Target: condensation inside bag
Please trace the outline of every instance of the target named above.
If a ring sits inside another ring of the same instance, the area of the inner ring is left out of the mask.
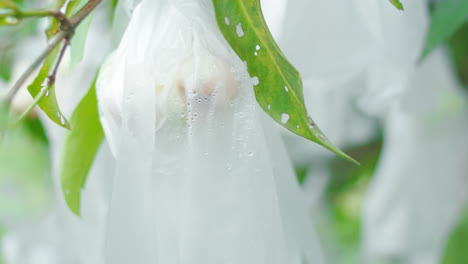
[[[218,30],[210,1],[165,1],[143,0],[135,9],[119,47],[102,68],[97,87],[102,122],[109,144],[117,162],[108,221],[106,255],[107,263],[181,263],[185,264],[234,263],[321,263],[320,247],[306,211],[306,207],[292,168],[275,128],[256,104],[251,80],[245,66],[230,48]]]

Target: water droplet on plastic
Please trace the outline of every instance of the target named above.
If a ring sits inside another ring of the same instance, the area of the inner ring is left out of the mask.
[[[191,89],[189,93],[189,95],[193,96],[194,97],[198,94],[196,90],[192,89]]]
[[[281,117],[281,121],[283,124],[287,123],[290,117],[288,114],[284,113],[283,113]]]
[[[249,152],[248,154],[250,157],[254,156],[254,153],[253,152]]]
[[[238,37],[242,37],[244,36],[244,32],[241,24],[240,22],[236,27],[236,32]]]

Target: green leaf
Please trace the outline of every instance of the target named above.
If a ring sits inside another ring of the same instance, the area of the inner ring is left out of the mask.
[[[70,129],[70,125],[67,119],[63,115],[60,110],[55,94],[55,85],[47,85],[49,74],[57,58],[60,48],[60,44],[51,52],[45,60],[43,65],[39,72],[38,76],[35,79],[32,84],[27,87],[31,95],[35,98],[40,94],[42,89],[49,89],[45,96],[38,102],[38,106],[43,110],[52,121],[61,126],[65,128]]]
[[[346,159],[355,163],[357,162],[340,150],[332,145],[308,115],[304,102],[301,77],[299,73],[289,62],[282,53],[270,33],[264,20],[260,5],[259,0],[213,0],[217,22],[222,33],[233,49],[241,59],[247,63],[248,71],[257,84],[254,87],[257,101],[264,111],[270,115],[275,121],[294,133],[317,143]]]
[[[60,24],[58,20],[52,17],[50,17],[49,20],[49,25],[47,29],[45,31],[47,37],[50,38],[55,34],[57,33],[60,27]],[[59,10],[65,5],[66,1],[67,0],[52,0],[50,4],[49,5],[50,7],[48,8],[55,10]]]
[[[99,119],[98,110],[95,87],[95,81],[87,94],[78,105],[71,118],[72,129],[65,137],[62,153],[61,172],[61,183],[63,192],[68,206],[76,215],[80,216],[80,210],[81,190],[84,186],[87,176],[99,147],[104,138],[104,134]]]
[[[466,23],[454,34],[453,34],[448,42],[448,45],[450,49],[451,56],[458,74],[458,76],[464,87],[468,89],[468,23]]]
[[[435,3],[432,15],[432,20],[430,28],[422,54],[421,59],[428,55],[435,48],[446,41],[461,27],[468,21],[468,1],[464,0],[447,0],[445,1],[440,1]]]
[[[71,65],[72,67],[78,63],[83,58],[85,46],[87,35],[91,20],[92,14],[90,14],[77,28],[73,37],[71,41]],[[74,0],[69,3],[67,7],[66,14],[67,18],[73,15],[85,5],[88,1],[80,0]]]
[[[398,0],[388,0],[399,10],[404,10],[403,4]]]
[[[468,253],[466,249],[468,245],[468,212],[465,211],[461,216],[457,225],[453,227],[445,245],[442,264],[453,264],[468,263]]]

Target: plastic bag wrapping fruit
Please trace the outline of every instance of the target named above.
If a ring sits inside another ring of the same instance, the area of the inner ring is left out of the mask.
[[[428,26],[428,14],[425,1],[412,1],[405,3],[405,12],[397,11],[384,1],[337,1],[288,1],[281,31],[278,35],[279,45],[288,57],[299,69],[304,79],[304,91],[307,107],[314,119],[328,137],[340,147],[364,143],[376,128],[366,118],[365,114],[376,117],[384,123],[384,150],[366,202],[364,218],[364,235],[363,256],[368,263],[438,263],[445,240],[466,201],[466,167],[462,160],[467,160],[466,119],[466,95],[459,90],[443,52],[439,50],[421,66],[417,62]],[[288,148],[295,163],[299,165],[309,164],[310,170],[305,186],[316,203],[316,194],[321,192],[324,184],[316,184],[318,178],[327,178],[329,169],[323,161],[330,158],[317,148],[297,138],[287,137]],[[347,6],[343,12],[337,6]]]
[[[382,112],[391,100],[405,89],[408,77],[412,74],[418,57],[421,52],[428,24],[428,16],[425,0],[409,1],[405,6],[405,12],[401,12],[392,8],[386,1],[356,0],[348,1],[342,0],[318,1],[297,0],[299,1],[287,1],[283,24],[277,38],[280,46],[288,58],[298,69],[305,80],[327,83],[331,81],[335,83],[352,80],[359,74],[365,74],[367,85],[361,87],[361,107],[367,112],[374,114]],[[314,88],[305,86],[305,90]],[[327,89],[333,89],[333,84]]]
[[[384,1],[362,1],[358,0],[348,1],[341,0],[319,1],[298,0],[286,2],[285,13],[281,15],[265,12],[267,22],[279,16],[285,20],[281,23],[268,23],[274,27],[272,32],[278,32],[276,38],[280,47],[288,58],[299,70],[304,80],[304,96],[307,107],[312,117],[330,139],[340,147],[361,144],[370,138],[376,130],[376,125],[369,116],[380,118],[386,112],[386,108],[408,88],[408,80],[413,73],[419,55],[421,51],[428,24],[428,16],[424,0],[412,1],[405,4],[405,12],[400,12]],[[288,137],[288,144],[294,159],[303,164],[307,162],[303,157],[309,157],[309,162],[325,156],[331,157],[325,151],[296,137],[292,139]],[[265,0],[264,5],[271,4]],[[281,2],[286,0],[275,0]]]
[[[119,47],[102,68],[97,87],[102,122],[108,141],[117,163],[113,186],[107,232],[106,263],[179,263],[184,264],[247,263],[321,263],[320,247],[307,214],[305,204],[289,161],[276,130],[256,104],[252,84],[245,66],[230,48],[217,28],[212,5],[210,0],[186,1],[143,0],[135,9]]]
[[[416,72],[411,81],[411,88],[400,101],[391,108],[385,122],[385,147],[367,196],[364,214],[364,247],[368,263],[387,263],[391,260],[414,264],[440,263],[445,241],[465,208],[467,199],[468,173],[467,174],[468,142],[466,136],[468,132],[468,96],[457,82],[452,71],[447,57],[441,49],[433,52],[422,64]]]

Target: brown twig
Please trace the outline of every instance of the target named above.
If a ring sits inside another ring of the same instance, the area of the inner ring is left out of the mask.
[[[70,43],[70,39],[66,38],[65,37],[64,43],[58,57],[51,74],[48,77],[48,85],[54,85],[55,83],[57,72],[62,60],[66,50]]]

